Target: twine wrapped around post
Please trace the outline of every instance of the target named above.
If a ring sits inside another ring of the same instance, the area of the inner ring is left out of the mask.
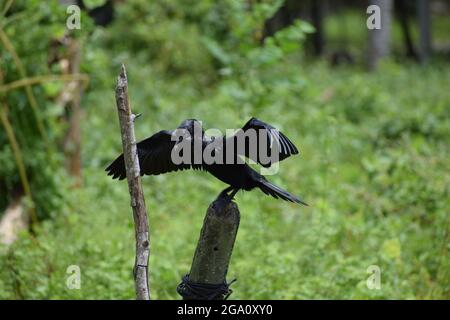
[[[226,283],[226,277],[240,221],[240,215],[238,207],[234,202],[218,198],[209,207],[206,214],[197,247],[194,256],[190,272],[188,275],[184,276],[177,290],[184,300],[225,300],[231,293],[229,286],[234,280],[230,283]]]

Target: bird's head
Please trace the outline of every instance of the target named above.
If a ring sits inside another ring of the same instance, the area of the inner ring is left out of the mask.
[[[191,137],[199,139],[203,139],[204,133],[204,131],[202,126],[202,122],[196,119],[186,119],[180,124],[179,128],[181,129],[185,129],[190,133]]]

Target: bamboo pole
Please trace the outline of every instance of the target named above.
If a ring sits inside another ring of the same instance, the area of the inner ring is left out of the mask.
[[[39,106],[30,86],[25,84],[25,92],[28,99],[31,107],[34,113],[38,129],[46,145],[47,149],[50,149],[50,143],[49,138],[45,129],[44,123],[40,116]],[[26,71],[24,66],[13,45],[9,38],[0,26],[0,42],[5,46],[6,50],[10,53],[17,68],[19,74],[21,78],[27,78]]]
[[[0,93],[6,92],[26,86],[40,84],[52,81],[66,81],[64,82],[80,81],[84,83],[83,89],[85,89],[89,82],[89,77],[85,74],[74,73],[74,74],[59,75],[55,75],[51,74],[25,78],[11,82],[6,84],[0,85]]]
[[[25,194],[31,203],[31,207],[29,209],[29,217],[30,227],[33,232],[38,222],[38,219],[28,177],[27,176],[25,166],[23,159],[22,153],[18,143],[11,124],[9,120],[6,112],[7,108],[5,104],[2,104],[0,108],[0,119],[4,128],[12,149],[18,170],[23,189]]]

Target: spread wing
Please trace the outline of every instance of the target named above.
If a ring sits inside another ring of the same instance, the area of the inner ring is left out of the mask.
[[[201,164],[196,165],[186,164],[187,163],[175,164],[171,159],[172,150],[178,142],[172,140],[172,131],[163,130],[144,140],[137,143],[137,149],[141,175],[157,175],[169,172],[193,168],[194,169],[203,169]],[[123,153],[118,158],[111,163],[106,169],[109,175],[120,180],[126,178],[126,172]]]
[[[237,133],[228,139],[235,139],[235,152],[239,155],[241,155],[258,163],[264,167],[269,167],[274,163],[285,159],[292,155],[300,153],[299,152],[295,145],[281,132],[272,126],[256,118],[251,118]],[[239,145],[236,140],[242,135],[249,137],[252,132],[256,134],[256,139],[245,138],[244,148],[238,148],[237,145]],[[261,149],[263,145],[265,148]],[[264,156],[265,153],[268,156]]]

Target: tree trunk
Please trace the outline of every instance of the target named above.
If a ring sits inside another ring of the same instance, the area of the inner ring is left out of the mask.
[[[368,47],[368,68],[372,71],[376,70],[380,59],[389,55],[390,53],[390,41],[392,17],[393,0],[370,0],[370,5],[375,5],[380,8],[381,28],[369,30]]]
[[[313,0],[311,6],[311,13],[312,23],[316,31],[312,36],[313,45],[314,51],[315,56],[321,56],[324,52],[324,48],[325,44],[323,28],[323,23],[324,7],[323,0]]]
[[[396,13],[399,19],[400,24],[402,31],[406,55],[408,58],[412,58],[418,62],[419,58],[415,48],[411,33],[410,14],[411,10],[406,0],[395,0],[395,7]]]
[[[76,80],[67,83],[66,88],[72,93],[69,110],[70,110],[69,120],[69,126],[64,145],[66,157],[66,167],[68,171],[75,179],[75,187],[80,186],[82,182],[81,161],[81,130],[80,126],[82,114],[82,111],[80,103],[83,92],[83,86],[81,82]],[[79,72],[81,49],[81,43],[75,39],[70,39],[68,49],[69,53],[68,60],[69,66],[68,70],[69,74],[78,74]]]
[[[430,26],[431,24],[430,15],[429,0],[417,0],[417,7],[419,26],[419,32],[420,36],[419,38],[420,58],[421,62],[426,62],[428,59],[431,52],[431,30]]]

